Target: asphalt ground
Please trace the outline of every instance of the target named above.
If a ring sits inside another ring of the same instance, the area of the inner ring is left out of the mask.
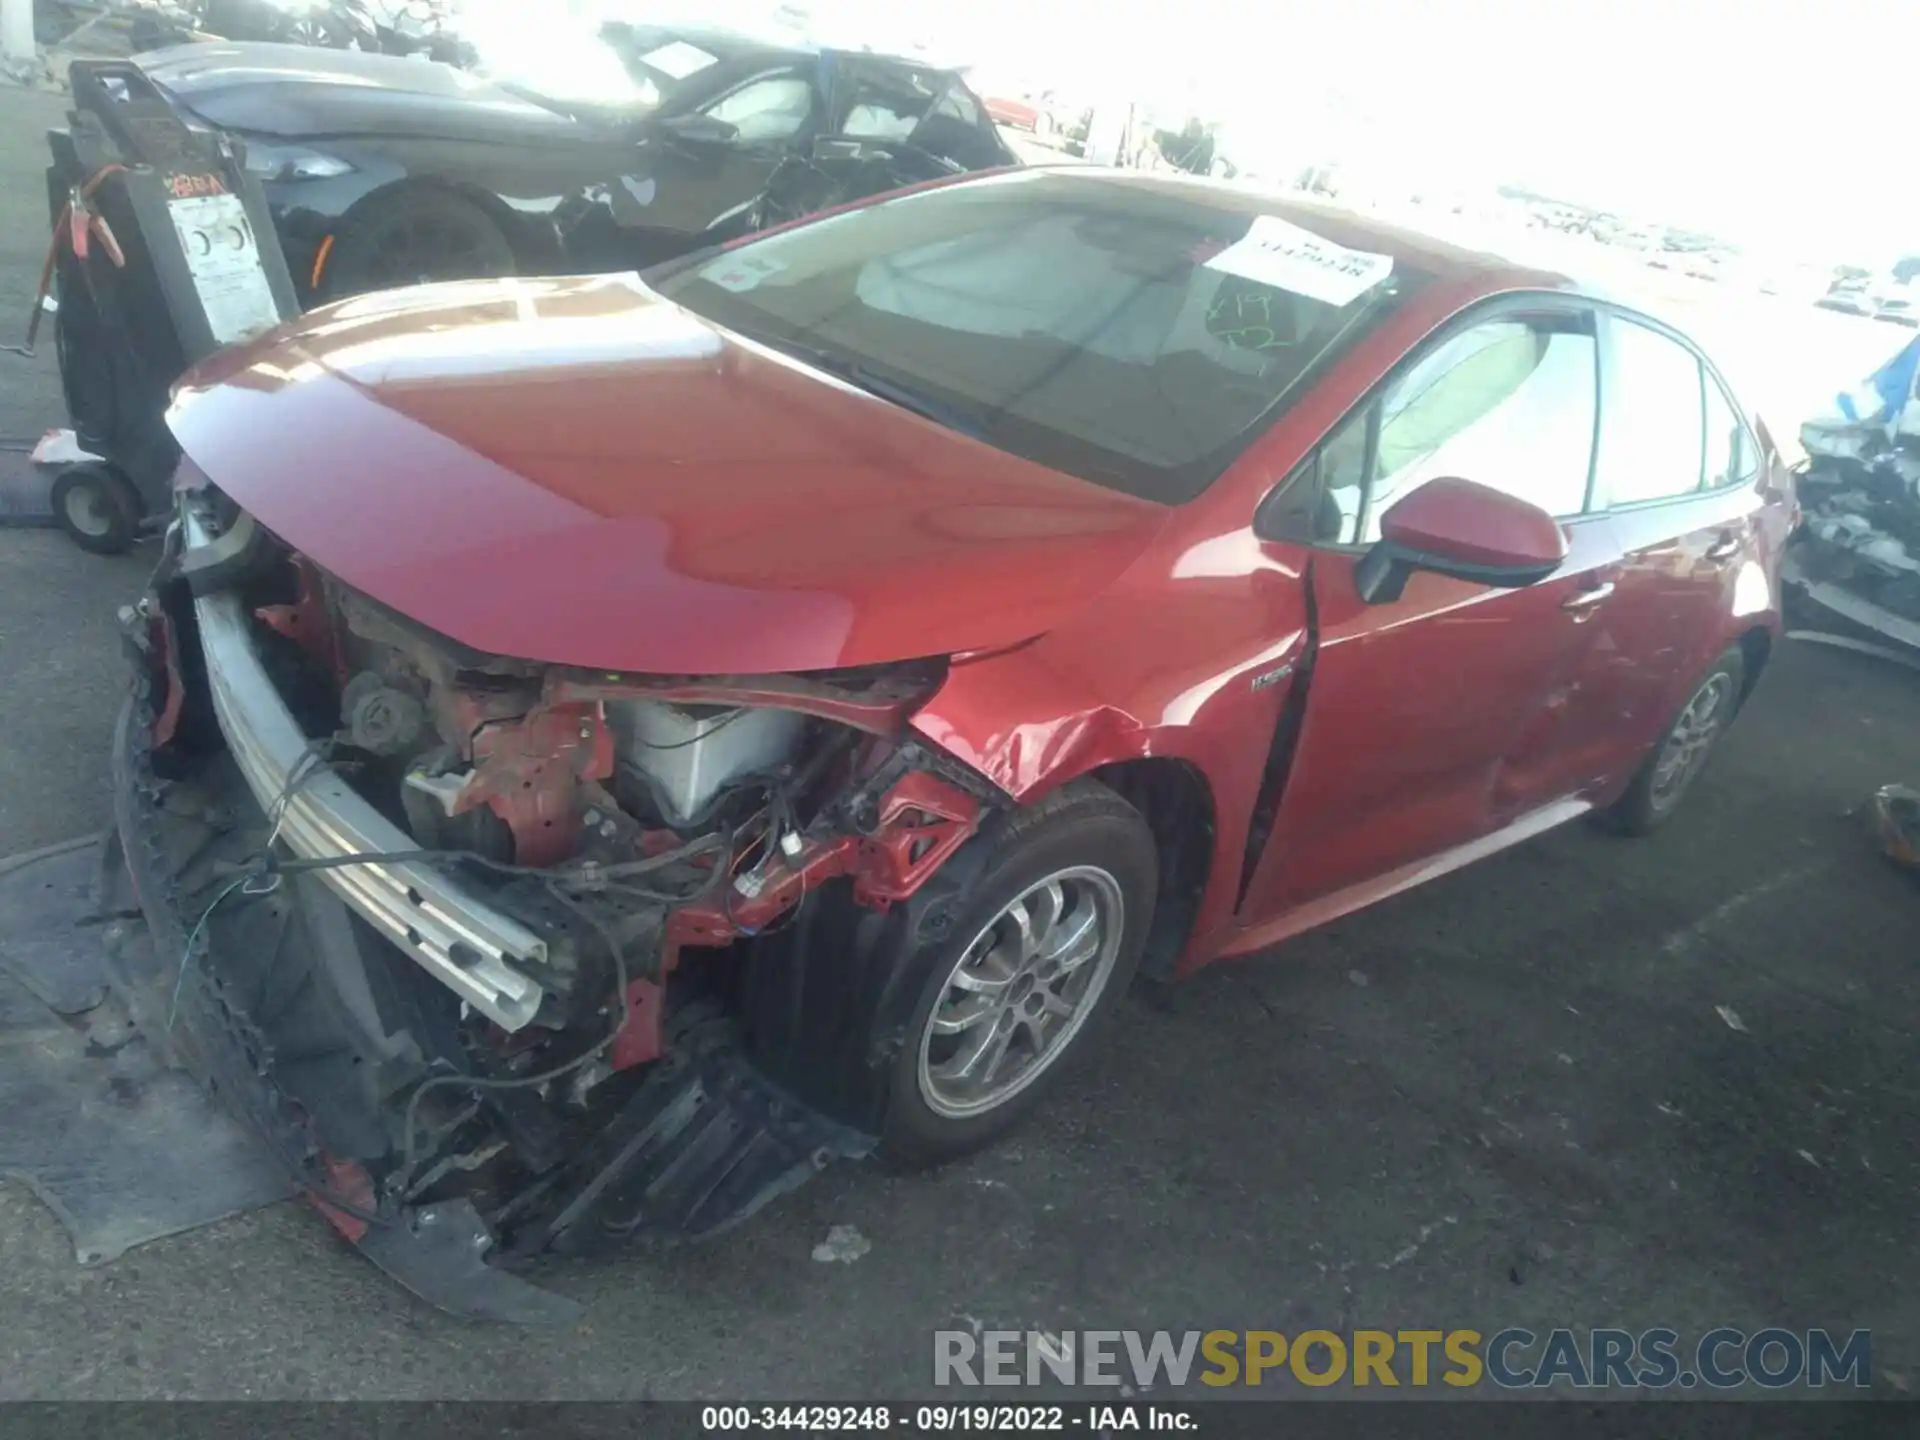
[[[551,1268],[542,1278],[588,1307],[573,1333],[542,1337],[448,1320],[392,1286],[301,1204],[287,1203],[81,1269],[52,1214],[20,1185],[0,1185],[0,1398],[267,1397],[571,1398],[880,1396],[926,1391],[936,1328],[1586,1328],[1871,1328],[1874,1390],[1893,1396],[1920,1384],[1920,1251],[1916,1247],[1920,887],[1877,853],[1856,810],[1878,784],[1920,778],[1920,674],[1855,655],[1788,644],[1676,823],[1652,840],[1624,842],[1575,825],[1246,962],[1215,967],[1157,1004],[1129,999],[1105,1049],[1034,1122],[998,1148],[932,1175],[892,1175],[873,1165],[840,1166],[717,1244]],[[99,561],[49,532],[0,530],[0,855],[104,826],[108,731],[123,681],[111,612],[138,592],[146,560]],[[24,311],[42,246],[41,133],[58,101],[0,88],[0,332]],[[31,436],[60,416],[46,367],[0,358],[0,436]],[[811,1258],[832,1225],[855,1225],[872,1248],[848,1264]],[[1894,348],[1887,331],[1852,321],[1862,352]]]

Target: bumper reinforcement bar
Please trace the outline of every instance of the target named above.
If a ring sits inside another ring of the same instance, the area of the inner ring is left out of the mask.
[[[198,595],[194,604],[217,721],[249,787],[276,827],[279,841],[301,858],[316,859],[412,850],[416,843],[326,766],[273,685],[258,655],[239,596],[229,591]],[[456,882],[426,865],[401,862],[338,866],[317,872],[352,909],[428,972],[505,1030],[516,1031],[532,1021],[542,1001],[542,987],[525,970],[546,964],[546,942],[522,924],[476,898]],[[214,544],[189,508],[184,523],[187,554]]]

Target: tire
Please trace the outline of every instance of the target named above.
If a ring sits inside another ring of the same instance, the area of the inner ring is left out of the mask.
[[[473,202],[443,190],[415,187],[380,195],[351,214],[344,228],[338,232],[322,278],[320,298],[331,300],[376,290],[437,281],[516,275],[518,261],[506,236],[490,216]]]
[[[327,18],[316,13],[290,22],[284,37],[286,43],[315,48],[349,49],[351,36],[337,27]]]
[[[131,482],[104,463],[70,466],[55,479],[51,491],[51,504],[58,525],[78,547],[96,555],[119,555],[131,549],[138,538],[143,502]]]
[[[1744,676],[1744,655],[1737,646],[1724,652],[1704,674],[1650,753],[1621,798],[1596,817],[1603,827],[1624,835],[1643,836],[1667,823],[1709,760],[1713,749],[1740,706]],[[1677,774],[1669,773],[1666,763],[1686,731],[1696,732],[1696,746]],[[1716,696],[1709,714],[1699,708],[1710,696]],[[1702,723],[1708,727],[1703,735],[1697,733]]]
[[[981,1148],[1016,1126],[1090,1049],[1133,977],[1152,924],[1158,873],[1155,839],[1137,810],[1095,781],[1078,781],[1012,817],[998,833],[975,842],[991,846],[945,939],[921,947],[934,953],[912,957],[907,969],[923,978],[890,1079],[880,1153],[895,1166],[933,1165]],[[1085,959],[1049,983],[1046,945],[995,999],[965,987],[985,981],[1011,960],[1019,927],[1009,912],[1019,902],[1036,928],[1050,910],[1058,919],[1052,931],[1064,941],[1084,914],[1099,924]],[[1036,1056],[1013,1086],[994,1098],[989,1087],[969,1110],[965,1082],[939,1079],[990,1024],[993,1038],[1004,1030],[1013,1036],[1003,1047],[1010,1082],[1021,1052]],[[954,1035],[933,1032],[935,1020],[951,1025],[967,1005],[1000,1005],[997,1017]],[[1066,1017],[1045,1009],[1045,997],[1060,1001],[1079,996]],[[1066,903],[1053,904],[1054,885]]]

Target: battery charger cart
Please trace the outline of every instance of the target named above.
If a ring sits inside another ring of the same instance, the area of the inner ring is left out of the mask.
[[[49,131],[48,198],[54,226],[48,277],[58,279],[54,334],[62,385],[80,449],[102,459],[68,466],[55,478],[51,498],[55,519],[78,545],[97,554],[123,552],[167,513],[179,450],[164,420],[172,385],[190,365],[299,313],[298,301],[258,181],[245,171],[243,147],[225,134],[188,125],[138,66],[127,60],[73,61],[68,127]]]

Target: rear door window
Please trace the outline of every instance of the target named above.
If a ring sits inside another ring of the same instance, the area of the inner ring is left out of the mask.
[[[955,77],[948,81],[943,95],[910,136],[912,143],[932,154],[968,169],[984,169],[1008,163],[1012,158],[975,96]]]
[[[846,107],[837,129],[849,137],[882,141],[902,141],[909,137],[948,87],[950,77],[947,73],[913,67],[852,61],[843,68],[852,77],[841,86]]]
[[[1611,325],[1612,363],[1604,405],[1604,431],[1600,453],[1600,490],[1614,506],[1683,496],[1701,489],[1705,448],[1703,370],[1697,355],[1670,337],[1629,320],[1615,319]]]

